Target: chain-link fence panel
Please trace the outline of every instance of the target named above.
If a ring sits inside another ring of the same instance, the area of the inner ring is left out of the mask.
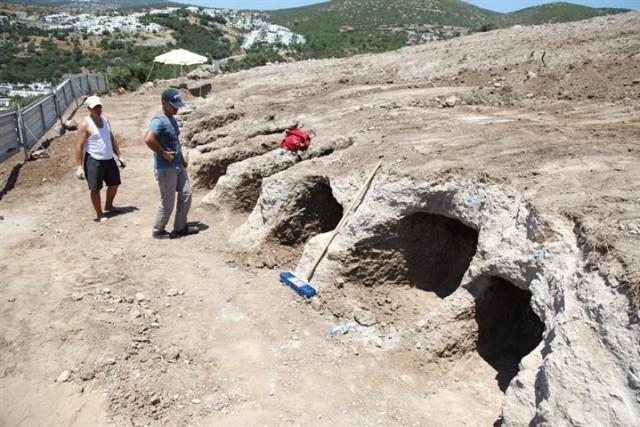
[[[19,131],[17,111],[11,110],[9,111],[0,113],[0,162],[4,161],[18,152],[21,147],[18,133]]]
[[[43,98],[31,104],[22,111],[22,121],[24,132],[25,144],[27,149],[31,149],[37,142],[53,125],[58,117],[53,100],[53,94]]]
[[[108,89],[108,83],[105,75],[93,74],[83,74],[70,77],[55,88],[52,94],[38,100],[21,109],[8,111],[0,113],[0,163],[19,151],[22,146],[27,156],[29,150],[34,147],[37,143],[54,125],[57,120],[62,121],[62,115],[74,102],[78,105],[78,98],[89,95],[106,93]]]

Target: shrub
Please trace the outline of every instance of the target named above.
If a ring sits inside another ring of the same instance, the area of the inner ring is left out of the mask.
[[[496,24],[492,23],[486,23],[474,30],[474,32],[487,32],[492,31],[498,29],[498,27]]]

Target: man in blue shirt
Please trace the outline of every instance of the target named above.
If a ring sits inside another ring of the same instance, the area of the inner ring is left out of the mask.
[[[154,153],[154,173],[160,189],[160,202],[152,234],[152,238],[161,239],[177,237],[199,233],[199,228],[187,225],[187,215],[191,205],[192,194],[188,174],[186,169],[187,163],[182,154],[179,138],[180,131],[174,116],[184,104],[177,89],[169,88],[161,94],[162,113],[157,113],[152,119],[144,139],[145,143]],[[172,233],[168,233],[165,229],[173,210],[176,204],[176,212],[174,220],[174,228]]]

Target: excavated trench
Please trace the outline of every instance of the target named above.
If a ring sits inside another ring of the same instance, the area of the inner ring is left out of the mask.
[[[508,386],[518,373],[522,359],[533,351],[543,340],[544,325],[531,307],[531,294],[523,284],[537,264],[523,257],[521,247],[529,248],[530,239],[528,229],[524,233],[511,212],[496,202],[488,209],[476,204],[468,205],[459,193],[460,183],[445,183],[442,188],[424,187],[413,192],[406,192],[407,185],[390,182],[388,186],[376,189],[382,196],[368,199],[359,206],[351,226],[342,229],[313,279],[319,290],[318,306],[339,319],[333,321],[356,326],[342,340],[353,345],[360,343],[374,351],[409,349],[419,362],[450,383],[463,383],[469,390],[461,392],[460,401],[475,401],[478,390],[483,390],[485,409],[499,418]],[[253,233],[259,237],[254,240],[298,248],[312,237],[335,229],[343,214],[343,208],[334,197],[328,176],[299,174],[285,177],[287,185],[274,181],[262,186],[261,200],[242,230],[242,235]],[[306,250],[300,269],[320,250],[323,240],[313,240]],[[512,252],[496,243],[505,230],[523,240],[514,239]],[[480,191],[466,187],[465,193],[476,193],[485,198],[486,190]],[[500,270],[516,274],[512,279],[497,276]],[[482,252],[478,253],[481,228],[483,232]],[[493,200],[501,201],[498,195],[491,194]],[[260,226],[268,229],[262,235]],[[405,353],[395,352],[393,358]]]
[[[465,408],[482,413],[485,421],[502,417],[508,425],[518,425],[519,419],[534,420],[544,409],[538,389],[540,380],[558,387],[574,382],[559,371],[570,364],[555,349],[572,356],[591,352],[578,345],[575,350],[545,334],[545,328],[564,328],[565,322],[554,322],[558,311],[567,308],[565,300],[555,301],[554,292],[564,298],[561,287],[594,280],[576,276],[571,267],[578,251],[564,237],[572,237],[558,217],[549,227],[533,206],[513,188],[468,177],[440,176],[434,182],[409,170],[401,174],[391,171],[378,175],[363,200],[315,269],[312,282],[319,291],[310,306],[327,316],[327,321],[348,331],[331,338],[347,352],[363,348],[373,353],[387,352],[390,361],[397,361],[410,372],[424,372],[435,381],[426,381],[419,386],[437,405],[454,397]],[[338,201],[352,201],[359,179],[326,168],[329,162],[310,163],[284,172],[278,166],[264,171],[263,177],[280,170],[262,182],[259,201],[247,219],[234,233],[231,241],[251,251],[268,242],[291,247],[282,249],[292,254],[307,241],[296,271],[305,271],[324,247],[328,236],[312,236],[333,231],[341,219],[344,210]],[[582,326],[580,330],[564,329],[565,336],[588,343],[596,332]],[[605,385],[607,378],[583,365],[578,368]],[[583,315],[574,306],[564,320]],[[593,293],[595,289],[585,289],[585,297],[610,294]],[[571,407],[572,402],[563,402],[559,412]],[[616,378],[606,389],[615,390]],[[598,355],[609,357],[604,349]],[[550,356],[553,363],[542,363]]]
[[[346,265],[352,266],[343,275],[351,282],[371,286],[384,283],[388,284],[409,285],[425,291],[432,292],[441,298],[445,298],[456,290],[476,251],[478,232],[453,219],[424,212],[419,212],[404,217],[396,223],[379,229],[372,238],[360,242],[350,251]]]
[[[264,177],[259,171],[254,171],[257,173],[244,175],[241,181],[235,188],[233,194],[227,197],[231,208],[240,212],[249,212],[254,208],[259,197]],[[313,157],[323,157],[332,154],[335,150],[332,148],[328,148]]]
[[[291,168],[302,162],[329,156],[338,151],[349,148],[356,140],[352,137],[341,137],[339,138],[315,143],[301,156],[279,150],[272,151],[235,162],[225,170],[225,174],[218,179],[214,188],[203,200],[203,204],[212,206],[225,207],[238,212],[249,212],[253,210],[260,196],[263,180],[278,173]]]
[[[221,176],[226,174],[228,167],[233,164],[249,158],[258,156],[273,150],[278,147],[278,142],[277,138],[271,135],[262,136],[249,140],[239,148],[234,146],[221,148],[202,154],[192,166],[193,183],[195,187],[206,188],[214,188]]]
[[[426,314],[441,304],[448,304],[446,298],[458,290],[462,280],[477,250],[479,233],[456,219],[425,212],[416,212],[403,217],[395,223],[386,223],[377,227],[367,235],[373,236],[357,242],[347,253],[341,264],[344,268],[341,273],[346,282],[359,286],[393,286],[395,296],[401,289],[396,285],[406,285],[435,295],[440,299],[432,300],[425,295],[423,308]],[[470,292],[473,296],[466,306],[458,307],[460,315],[450,318],[434,319],[435,323],[446,322],[435,328],[440,334],[444,329],[449,331],[441,349],[437,344],[432,350],[440,357],[459,360],[463,363],[475,363],[483,359],[495,372],[495,378],[473,379],[489,385],[494,381],[501,392],[505,392],[511,380],[517,375],[520,361],[541,343],[544,325],[530,307],[531,293],[517,287],[505,279],[493,276],[481,276],[459,292]],[[372,300],[368,307],[380,316],[384,315]],[[394,322],[405,324],[409,319],[395,318]],[[477,352],[478,358],[464,358],[471,352]],[[476,372],[488,372],[478,366],[472,369]]]
[[[262,185],[263,177],[258,175],[259,176],[253,176],[243,181],[243,185],[237,187],[237,191],[233,194],[234,198],[230,200],[229,205],[230,203],[231,208],[240,212],[250,212],[255,206],[259,197]]]
[[[531,293],[521,289],[504,279],[493,276],[482,276],[474,281],[470,286],[471,291],[480,290],[475,297],[476,301],[475,319],[478,327],[477,350],[481,357],[497,371],[496,379],[501,390],[505,391],[511,380],[518,372],[518,366],[522,358],[531,352],[541,342],[544,325],[533,311],[530,304]]]
[[[327,178],[319,176],[312,176],[297,184],[293,192],[293,202],[280,213],[281,219],[271,233],[271,239],[277,243],[288,246],[295,246],[305,242],[314,235],[327,232],[333,230],[341,220],[343,213],[343,208],[334,197]]]

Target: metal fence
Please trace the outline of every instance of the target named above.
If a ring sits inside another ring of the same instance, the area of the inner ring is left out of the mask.
[[[22,149],[25,155],[25,160],[28,160],[29,152],[37,143],[53,126],[58,119],[62,125],[62,115],[74,101],[78,104],[77,99],[83,96],[98,93],[106,93],[108,89],[108,83],[104,75],[91,74],[73,75],[54,89],[52,93],[24,107],[0,112],[0,163],[13,156]]]

